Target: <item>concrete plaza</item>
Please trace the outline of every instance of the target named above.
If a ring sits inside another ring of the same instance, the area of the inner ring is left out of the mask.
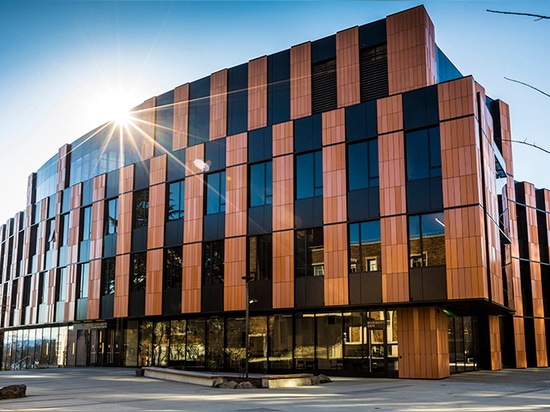
[[[334,377],[332,383],[319,386],[273,389],[243,390],[225,390],[135,376],[135,370],[130,368],[68,368],[64,369],[37,369],[0,372],[0,387],[12,384],[27,384],[27,397],[13,400],[0,400],[0,411],[161,411],[335,411],[449,411],[454,410],[481,411],[527,411],[550,410],[550,369],[503,370],[495,372],[481,371],[455,375],[443,380],[422,380],[370,379]]]

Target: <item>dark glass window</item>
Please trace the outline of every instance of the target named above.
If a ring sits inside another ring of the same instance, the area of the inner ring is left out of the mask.
[[[295,152],[301,152],[318,149],[322,147],[322,116],[319,114],[295,120],[294,123],[294,146]]]
[[[378,45],[364,48],[360,50],[360,73],[361,95],[361,101],[367,101],[385,97],[389,95],[388,77],[387,48],[386,43]]]
[[[185,181],[181,181],[172,183],[168,185],[168,190],[167,211],[166,215],[168,221],[179,220],[184,219],[184,203]]]
[[[38,300],[38,304],[44,304],[48,303],[49,278],[49,273],[47,272],[43,272],[39,274],[39,287]],[[7,286],[7,283],[4,285]],[[6,296],[6,294],[3,295]]]
[[[146,189],[134,192],[134,222],[133,226],[135,230],[137,228],[148,227],[149,196],[149,189]]]
[[[204,270],[203,275],[203,285],[219,284],[223,284],[224,280],[224,241],[219,241],[207,242],[203,243],[203,266]]]
[[[78,299],[88,298],[89,270],[89,263],[84,263],[79,265],[78,280],[77,285],[78,283]]]
[[[227,134],[231,135],[243,132],[248,129],[248,64],[247,63],[228,69],[227,101]]]
[[[409,259],[411,268],[445,265],[446,260],[445,245],[445,231],[444,216],[443,212],[420,215],[409,216]]]
[[[345,111],[346,121],[346,140],[350,141],[353,140],[358,140],[377,136],[377,110],[376,101],[368,101],[368,102],[346,107]]]
[[[105,235],[112,235],[117,233],[118,229],[118,199],[111,199],[105,202]]]
[[[177,247],[173,248],[169,248],[165,249],[165,261],[163,282],[164,284],[164,289],[181,289],[182,285],[182,247]]]
[[[210,76],[204,78],[191,83],[189,93],[190,97],[189,108],[189,129],[188,127],[189,137],[188,142],[189,146],[195,145],[209,140],[210,110]]]
[[[313,64],[312,67],[312,113],[318,113],[333,110],[337,108],[336,66],[336,59],[331,59],[326,61]]]
[[[268,56],[268,87],[267,91],[268,99],[268,125],[284,122],[290,120],[290,50],[286,50],[281,52]]]
[[[68,271],[66,267],[58,269],[57,273],[56,286],[56,302],[63,302],[67,300],[67,293]]]
[[[111,258],[103,259],[102,263],[101,282],[101,296],[114,295],[115,289],[115,258],[113,257]]]
[[[172,90],[157,97],[156,102],[155,136],[155,156],[165,153],[168,153],[172,151],[173,128],[174,110],[174,91]]]
[[[130,255],[130,293],[139,292],[145,292],[146,288],[146,252],[141,252]]]
[[[406,133],[405,137],[406,151],[407,179],[409,181],[424,179],[441,176],[441,156],[439,126],[433,128],[420,130]]]
[[[226,181],[225,172],[220,172],[207,175],[206,184],[207,182],[207,198],[206,202],[207,210],[207,214],[212,214],[225,212],[225,203],[226,185]]]
[[[424,127],[439,123],[438,98],[437,85],[432,86],[403,93],[403,108],[404,126],[405,130]]]
[[[205,160],[209,171],[212,172],[220,170],[225,169],[226,165],[226,138],[216,139],[205,143]]]
[[[252,207],[272,204],[272,163],[270,160],[269,162],[261,163],[250,166],[250,196],[249,201],[250,207]]]
[[[272,235],[263,235],[261,236],[249,237],[248,240],[249,267],[248,274],[255,280],[267,280],[272,278]]]
[[[55,219],[51,219],[47,221],[46,246],[46,251],[49,251],[54,249],[55,243]]]
[[[59,240],[59,245],[60,247],[68,245],[69,233],[69,215],[67,212],[66,214],[60,215],[60,224],[59,229],[60,227]]]
[[[378,142],[376,138],[368,141],[348,145],[348,190],[352,191],[355,190],[379,186],[378,155]]]
[[[380,220],[349,224],[349,273],[362,272],[382,271],[381,249]]]
[[[92,210],[91,206],[89,207],[82,208],[81,223],[82,230],[81,235],[81,240],[84,241],[89,240],[91,239],[92,223]]]
[[[180,149],[182,150],[173,151],[169,157],[168,155],[167,174],[167,181],[181,180],[181,179],[185,178],[185,174],[186,168],[185,164],[186,160],[186,149]]]
[[[315,228],[295,231],[295,260],[295,277],[310,276],[324,276],[324,242],[323,227],[318,228]]]
[[[302,155],[296,156],[296,199],[303,199],[318,196],[322,196],[323,192],[322,169],[322,151],[317,151]]]
[[[261,161],[270,159],[272,156],[272,131],[271,127],[265,127],[248,132],[248,162],[254,162]]]

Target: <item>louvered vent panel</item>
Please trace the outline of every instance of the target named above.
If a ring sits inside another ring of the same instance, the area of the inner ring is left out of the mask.
[[[366,101],[380,98],[388,96],[388,76],[387,53],[387,47],[385,44],[369,48],[362,49],[360,53],[361,87],[361,101]]]
[[[336,63],[335,59],[334,59],[312,65],[312,109],[313,113],[318,113],[333,110],[337,108],[336,72]]]

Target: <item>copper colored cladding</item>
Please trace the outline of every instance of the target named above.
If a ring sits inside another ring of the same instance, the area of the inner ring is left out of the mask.
[[[243,274],[246,273],[246,258],[247,254],[246,245],[246,236],[240,236],[238,237],[226,238],[224,244],[224,311],[239,310],[245,310],[245,289],[246,285],[242,278]]]
[[[201,295],[202,243],[183,244],[183,256],[182,263],[183,267],[182,280],[182,313],[199,313],[201,309]]]
[[[424,7],[420,6],[412,9],[386,17],[387,33],[389,95],[437,84],[435,34],[434,27]]]
[[[346,144],[336,144],[338,145],[327,146],[322,149],[323,165],[323,220],[325,224],[340,222],[345,222],[347,218],[347,200],[346,185],[342,183],[346,181]]]
[[[113,317],[127,317],[128,315],[129,294],[130,266],[130,255],[128,254],[116,255],[115,266],[115,277],[114,300],[114,306]]]
[[[189,109],[189,83],[187,83],[174,89],[174,110],[173,133],[173,150],[178,150],[187,147],[188,143],[188,131]]]
[[[248,169],[247,165],[240,165],[226,168],[226,201],[225,224],[225,237],[246,236],[247,230],[247,203],[248,199],[247,180],[247,175]]]
[[[146,260],[146,279],[145,302],[145,314],[146,316],[162,314],[163,273],[164,267],[164,249],[156,249],[152,250],[148,250]]]
[[[336,33],[336,53],[337,75],[337,97],[338,107],[344,107],[360,103],[360,75],[359,52],[359,30],[357,26],[349,29]]]
[[[251,130],[267,126],[267,65],[268,60],[266,56],[252,60],[248,64],[248,130]]]
[[[286,231],[273,232],[273,277],[272,281],[273,299],[272,305],[274,309],[281,308],[294,308],[294,230],[284,230]]]
[[[399,378],[412,378],[439,379],[450,376],[448,333],[448,317],[440,308],[432,307],[403,307],[399,311]]]
[[[244,132],[236,135],[228,136],[226,140],[226,167],[244,164],[248,161],[248,133]]]
[[[324,300],[325,306],[344,305],[349,305],[348,268],[348,232],[346,223],[338,223],[340,224],[324,225]]]
[[[89,319],[100,319],[101,286],[102,260],[92,260],[90,263],[89,282],[88,289],[88,300],[86,318]]]
[[[384,217],[380,220],[381,230],[381,254],[384,267],[382,274],[382,300],[384,303],[403,302],[408,302],[410,297],[409,292],[409,272],[408,249],[407,217],[403,215],[396,215],[398,216]]]
[[[210,78],[210,135],[209,139],[212,140],[218,139],[226,136],[227,132],[227,76],[228,70],[225,69],[212,74]]]
[[[165,182],[167,174],[167,156],[163,155],[152,159],[151,158],[150,171],[149,206],[147,245],[147,249],[162,248],[164,245],[164,241],[166,206],[166,194],[167,186]]]
[[[291,119],[296,119],[307,116],[312,115],[312,90],[311,67],[311,43],[307,42],[300,45],[295,46],[290,49],[290,73],[291,97],[290,101],[291,113],[290,112]]]
[[[68,154],[70,151],[70,145],[66,144],[60,148],[58,152],[58,159],[57,175],[58,179],[56,187],[56,191],[61,191],[69,186],[68,177],[69,177],[68,172],[69,167],[70,169],[70,164],[68,164],[68,158],[69,160]]]
[[[184,208],[185,212],[184,221],[184,244],[188,243],[201,242],[203,238],[203,221],[204,199],[204,176],[199,168],[195,164],[195,159],[204,163],[204,144],[200,144],[189,148],[186,152],[186,168],[187,176],[185,181]]]
[[[490,315],[488,316],[489,324],[489,341],[491,357],[491,370],[501,370],[502,368],[501,340],[500,321],[500,316]]]

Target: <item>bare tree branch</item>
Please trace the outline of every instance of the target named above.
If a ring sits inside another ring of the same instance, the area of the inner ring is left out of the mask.
[[[542,94],[548,97],[550,97],[550,94],[547,93],[535,87],[523,82],[516,80],[510,78],[504,77],[506,80],[518,83],[526,86],[533,89],[533,90],[537,91]]]
[[[534,143],[527,142],[526,140],[522,141],[515,140],[511,139],[503,139],[501,140],[508,141],[515,143],[522,144],[533,147],[544,152],[548,154],[550,154],[550,150],[548,150],[539,146]]]
[[[534,17],[536,17],[535,21],[538,21],[544,19],[550,19],[550,16],[546,16],[542,15],[527,13],[516,12],[500,11],[492,10],[488,9],[486,10],[487,12],[503,14],[516,15]]]

